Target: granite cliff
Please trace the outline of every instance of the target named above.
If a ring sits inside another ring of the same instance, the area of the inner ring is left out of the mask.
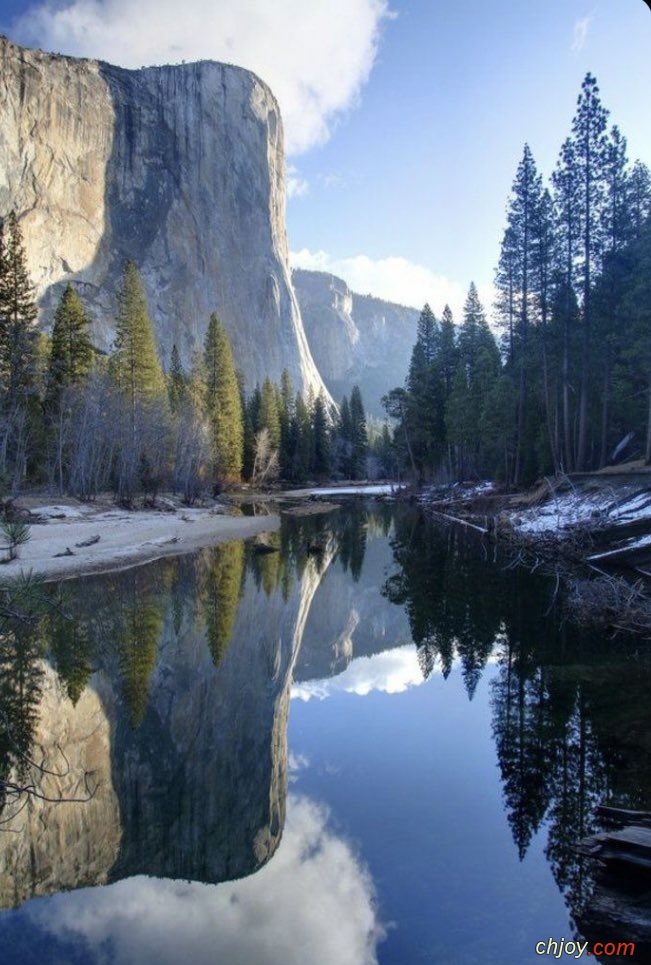
[[[377,416],[384,416],[380,401],[383,394],[395,386],[404,384],[414,344],[419,310],[352,292],[345,281],[328,273],[295,269],[291,274],[312,355],[334,400],[339,402],[344,394],[348,395],[355,384],[359,385],[368,413]]]
[[[104,63],[27,50],[0,37],[0,213],[15,209],[23,231],[31,276],[37,289],[42,323],[47,327],[65,282],[74,281],[93,317],[95,342],[107,350],[114,332],[115,294],[126,259],[133,259],[143,275],[163,361],[167,364],[174,342],[186,362],[202,341],[210,313],[217,310],[229,331],[236,360],[249,388],[268,375],[277,380],[286,366],[298,389],[319,391],[323,384],[311,356],[290,279],[286,235],[283,136],[278,104],[265,84],[247,70],[213,62],[124,70]]]

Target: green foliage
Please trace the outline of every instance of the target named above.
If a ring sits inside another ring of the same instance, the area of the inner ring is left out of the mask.
[[[120,671],[122,676],[124,697],[128,708],[130,726],[135,729],[140,726],[144,718],[149,698],[149,687],[164,626],[165,597],[157,592],[157,588],[151,585],[151,577],[144,571],[135,571],[127,577],[120,598],[117,632],[117,639]]]
[[[256,433],[265,428],[268,430],[271,447],[275,450],[279,449],[281,438],[281,424],[278,393],[271,379],[267,377],[263,382],[260,394],[260,403],[257,415]]]
[[[204,354],[206,385],[206,411],[210,427],[213,470],[216,479],[239,479],[242,471],[244,438],[242,405],[238,381],[229,340],[226,331],[217,314],[213,313],[210,318],[205,341]]]
[[[366,416],[361,394],[359,387],[355,385],[352,390],[350,401],[351,445],[351,479],[366,479],[366,467],[368,451],[368,436]]]
[[[245,569],[245,550],[243,541],[233,541],[214,548],[211,552],[212,559],[206,573],[200,595],[206,628],[208,644],[215,666],[219,665],[229,645],[233,632]]]
[[[153,403],[160,404],[165,392],[165,382],[156,347],[152,324],[147,305],[143,284],[135,264],[130,260],[125,267],[118,297],[118,316],[116,326],[115,351],[111,359],[111,371],[122,394],[128,399],[133,413],[139,405]]]
[[[65,288],[55,313],[51,341],[47,380],[48,385],[47,398],[47,405],[57,405],[62,391],[67,386],[80,384],[92,370],[95,354],[89,333],[90,320],[87,315],[78,294],[69,282]]]
[[[170,409],[173,414],[177,414],[179,412],[187,398],[187,380],[182,367],[177,346],[174,344],[172,348],[170,360],[170,369],[168,379],[168,393]]]
[[[331,467],[330,463],[331,451],[329,427],[325,404],[323,398],[320,394],[315,401],[312,420],[313,434],[313,454],[312,469],[317,478],[328,477]]]
[[[26,395],[31,391],[35,372],[36,332],[34,325],[37,315],[33,288],[27,270],[25,253],[20,226],[16,214],[12,211],[0,226],[0,381],[2,401],[5,407],[9,409],[24,402]]]
[[[4,540],[6,541],[7,555],[5,562],[14,560],[17,556],[19,547],[26,544],[29,540],[31,535],[29,525],[21,520],[10,520],[3,518],[0,522],[0,531]]]

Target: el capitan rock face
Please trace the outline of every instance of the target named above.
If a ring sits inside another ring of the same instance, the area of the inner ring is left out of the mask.
[[[93,333],[98,346],[108,349],[114,333],[115,296],[126,259],[134,259],[143,276],[162,358],[166,365],[175,342],[185,362],[202,343],[210,313],[218,311],[231,337],[235,358],[249,389],[267,375],[277,380],[287,367],[297,388],[318,392],[323,385],[310,353],[290,279],[286,243],[283,138],[278,106],[267,86],[247,70],[212,62],[126,70],[103,63],[26,50],[2,38],[0,51],[0,213],[14,208],[18,214],[41,310],[41,323],[47,326],[66,280],[75,282],[94,320]]]

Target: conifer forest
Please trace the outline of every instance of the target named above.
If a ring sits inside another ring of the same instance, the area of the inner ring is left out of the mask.
[[[602,105],[595,77],[585,76],[571,127],[548,183],[543,180],[529,146],[525,144],[506,206],[506,225],[496,261],[496,305],[483,307],[471,282],[461,320],[446,305],[439,319],[424,305],[405,383],[387,390],[383,403],[388,418],[383,426],[368,423],[358,386],[335,408],[327,397],[305,398],[295,392],[287,371],[278,385],[268,378],[247,394],[233,360],[229,338],[217,312],[210,317],[204,345],[185,371],[175,345],[168,360],[159,358],[144,285],[134,262],[125,264],[120,290],[115,293],[115,337],[111,353],[100,353],[91,342],[91,322],[73,282],[66,284],[53,318],[37,321],[37,309],[18,218],[9,211],[2,220],[0,243],[0,480],[3,490],[14,493],[32,483],[87,499],[110,489],[124,505],[169,487],[187,500],[242,479],[264,484],[278,477],[291,483],[332,478],[402,477],[416,481],[494,478],[515,485],[526,485],[545,473],[591,470],[623,458],[651,461],[651,177],[645,164],[628,158],[626,139]]]

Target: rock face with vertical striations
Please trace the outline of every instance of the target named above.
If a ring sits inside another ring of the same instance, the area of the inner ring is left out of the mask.
[[[286,236],[283,137],[278,105],[266,85],[246,69],[210,62],[127,70],[101,63],[24,49],[0,37],[0,214],[15,208],[23,231],[29,267],[41,307],[41,324],[48,326],[62,289],[69,279],[77,286],[93,318],[96,344],[107,350],[114,334],[115,295],[126,259],[133,259],[143,275],[162,358],[166,365],[175,342],[186,365],[194,348],[201,347],[210,312],[218,311],[230,335],[236,361],[249,388],[268,375],[277,380],[287,367],[297,388],[318,392],[323,386],[310,353],[290,279]]]

